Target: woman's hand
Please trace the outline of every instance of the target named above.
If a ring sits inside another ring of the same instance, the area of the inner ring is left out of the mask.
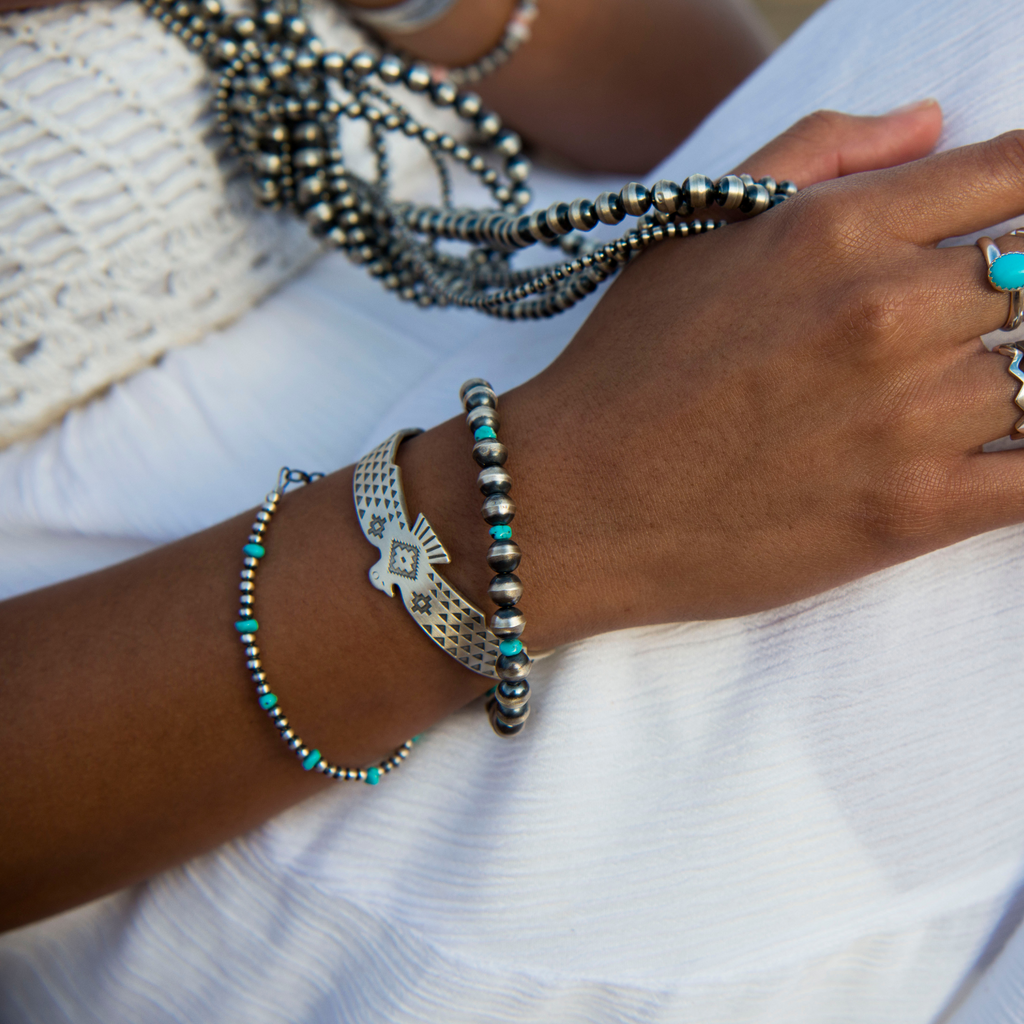
[[[643,623],[738,615],[783,604],[1024,517],[1024,452],[980,453],[982,443],[1009,433],[1019,413],[1004,358],[987,353],[978,337],[1003,325],[1008,299],[988,286],[977,247],[935,248],[940,241],[1000,222],[1024,211],[1024,132],[899,166],[820,183],[759,218],[706,236],[652,250],[627,268],[556,363],[504,400],[503,428],[515,457],[527,595],[543,587],[547,597],[534,622],[561,621],[564,632],[543,637],[546,643]],[[863,129],[838,115],[817,115],[750,160],[752,173],[797,174],[799,166],[844,172],[872,164]],[[896,115],[914,120],[917,143],[935,139],[939,111],[925,109]],[[809,131],[843,136],[840,146],[811,146],[812,158],[793,162],[791,149],[805,147]]]

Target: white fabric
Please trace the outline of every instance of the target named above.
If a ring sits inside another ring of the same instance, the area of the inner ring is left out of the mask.
[[[0,1020],[16,1022],[397,1022],[657,1022],[829,1024],[1007,1024],[1024,1020],[1024,807],[1022,643],[1015,629],[1024,529],[991,533],[793,606],[744,619],[633,630],[578,643],[538,665],[531,728],[513,744],[495,739],[475,706],[433,728],[403,771],[374,789],[338,789],[294,809],[239,840],[132,890],[0,939]],[[397,426],[434,423],[454,413],[459,381],[480,374],[505,389],[542,368],[568,340],[583,311],[550,323],[512,327],[449,311],[422,312],[401,306],[341,260],[329,256],[234,326],[117,386],[37,441],[0,453],[0,575],[7,594],[76,573],[201,527],[253,503],[282,463],[326,470],[352,460]],[[984,138],[1022,122],[1024,79],[1014,0],[834,0],[728,100],[656,174],[720,173],[804,113],[820,105],[872,113],[933,93],[948,112],[943,146]],[[541,201],[583,188],[567,176],[546,181]]]
[[[169,349],[194,342],[246,311],[317,256],[320,249],[303,224],[288,214],[257,213],[247,173],[226,156],[211,113],[212,91],[204,63],[134,2],[92,1],[0,17],[0,446],[52,424],[65,410],[150,363]],[[349,52],[362,37],[330,4],[312,3],[316,29],[326,44]],[[418,159],[398,159],[396,169],[405,185],[430,164],[417,146]]]

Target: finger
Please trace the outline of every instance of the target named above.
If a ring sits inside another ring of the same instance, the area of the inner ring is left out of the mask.
[[[978,340],[960,347],[955,360],[936,383],[942,398],[935,404],[939,415],[946,426],[953,449],[962,452],[978,451],[986,443],[1015,433],[1014,427],[1024,413],[1014,402],[1022,383],[1007,372],[1011,360],[1001,354],[989,352]]]
[[[933,155],[906,165],[881,171],[858,182],[856,201],[876,207],[888,206],[888,223],[896,233],[919,244],[934,244],[946,238],[964,235],[1013,218],[1024,212],[1024,131],[1009,132],[988,141]]]
[[[918,307],[925,318],[930,318],[946,337],[957,340],[983,335],[998,330],[1006,323],[1010,307],[1009,293],[997,291],[988,281],[986,259],[977,245],[965,245],[933,250],[925,254],[922,263],[915,259],[915,274],[922,283]],[[1002,254],[1024,251],[1024,238],[1005,235],[995,242]]]
[[[972,521],[970,533],[996,529],[1021,522],[1024,518],[1024,448],[1004,451],[972,454],[965,459],[951,481],[955,499],[970,511]]]
[[[855,116],[832,111],[817,111],[799,121],[744,162],[736,173],[745,172],[756,178],[771,176],[778,180],[792,180],[801,188],[825,180],[863,171],[890,167],[925,156],[934,148],[942,126],[942,111],[937,101],[930,99],[880,116]]]

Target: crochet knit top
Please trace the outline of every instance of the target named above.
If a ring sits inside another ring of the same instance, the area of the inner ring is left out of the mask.
[[[177,346],[188,344],[240,315],[318,255],[319,247],[296,217],[257,210],[241,168],[226,158],[209,107],[210,85],[204,64],[134,2],[97,1],[0,16],[0,447],[48,426],[69,409]],[[314,12],[318,32],[332,46],[348,49],[358,41],[354,29],[325,7]]]

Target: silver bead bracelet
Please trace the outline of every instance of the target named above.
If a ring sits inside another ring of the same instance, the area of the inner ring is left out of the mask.
[[[499,680],[486,707],[492,727],[501,736],[512,736],[522,731],[529,714],[530,687],[527,680],[532,662],[520,638],[526,623],[525,616],[517,606],[523,592],[522,582],[514,572],[521,562],[522,552],[512,538],[511,524],[516,512],[515,503],[509,496],[513,480],[504,466],[508,450],[498,439],[497,432],[500,426],[496,393],[487,381],[475,377],[460,387],[460,399],[466,414],[466,421],[474,440],[473,457],[480,467],[477,483],[485,498],[480,514],[490,528],[492,543],[487,554],[488,565],[496,573],[490,582],[488,591],[497,608],[490,620],[490,630],[499,640],[495,671]]]
[[[240,606],[235,628],[244,647],[246,666],[256,687],[258,705],[271,719],[284,742],[296,755],[306,771],[314,770],[339,781],[360,781],[373,785],[377,784],[382,776],[400,767],[411,751],[416,738],[408,740],[377,765],[358,769],[341,767],[326,760],[318,749],[310,746],[292,729],[275,693],[271,691],[255,635],[259,627],[254,608],[257,570],[266,554],[266,532],[283,494],[293,485],[306,485],[324,477],[323,473],[310,473],[285,467],[280,472],[275,489],[268,493],[258,512],[243,550],[244,557],[240,586]]]
[[[498,69],[529,39],[538,11],[536,0],[518,0],[497,44],[483,56],[470,64],[458,67],[431,66],[432,75],[435,81],[446,80],[457,86],[476,82]],[[363,8],[346,3],[345,8],[354,20],[375,33],[385,31],[394,34],[410,34],[421,31],[445,17],[456,0],[404,0],[400,3],[384,8]]]

